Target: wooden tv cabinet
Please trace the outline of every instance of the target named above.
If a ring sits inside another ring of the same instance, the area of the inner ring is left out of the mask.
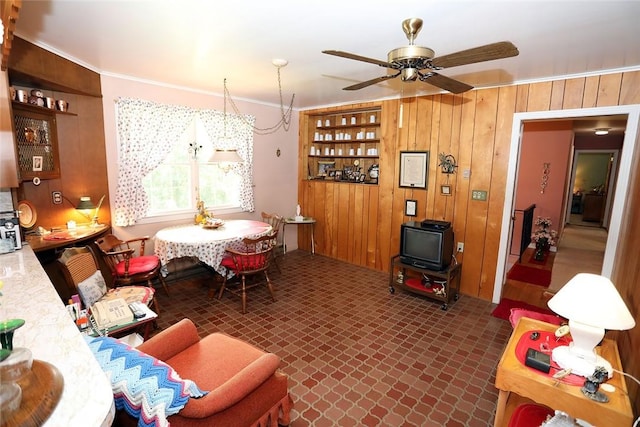
[[[427,297],[442,302],[441,309],[446,311],[449,304],[453,301],[457,301],[459,297],[460,279],[462,264],[457,262],[450,265],[445,270],[437,271],[418,267],[403,263],[400,259],[400,255],[394,255],[390,260],[389,293],[395,293],[395,285],[407,291]],[[430,286],[423,285],[423,277],[428,277]]]

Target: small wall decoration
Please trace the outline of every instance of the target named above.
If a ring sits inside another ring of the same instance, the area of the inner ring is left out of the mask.
[[[546,188],[548,184],[548,182],[550,171],[550,163],[543,163],[543,173],[541,183],[541,194],[544,194]]]
[[[442,195],[446,195],[448,196],[452,194],[451,191],[451,186],[449,185],[441,185],[441,193]]]
[[[32,170],[35,171],[42,171],[43,169],[43,156],[33,156],[32,159]]]
[[[455,160],[454,156],[450,154],[440,153],[439,156],[439,165],[441,168],[442,173],[451,174],[455,173],[455,169],[458,167]]]
[[[426,189],[427,183],[427,168],[429,155],[429,151],[400,151],[400,170],[399,187],[418,188]]]
[[[195,142],[191,143],[189,143],[189,153],[191,153],[193,157],[194,160],[198,158],[197,157],[198,151],[202,149],[203,147]]]
[[[405,215],[408,216],[416,216],[417,214],[417,200],[406,200],[405,203]]]

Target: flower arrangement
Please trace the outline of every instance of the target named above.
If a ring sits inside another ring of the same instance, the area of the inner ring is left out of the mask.
[[[534,231],[531,236],[532,241],[536,243],[536,244],[541,243],[540,244],[552,246],[556,244],[557,231],[551,229],[552,221],[547,217],[537,217],[534,223],[537,227]]]

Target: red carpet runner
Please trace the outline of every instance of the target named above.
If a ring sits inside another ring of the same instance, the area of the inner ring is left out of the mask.
[[[529,304],[525,302],[502,298],[500,302],[493,311],[492,314],[493,316],[501,319],[508,320],[511,313],[511,308],[520,308],[536,312],[538,313],[556,315],[549,309],[539,308],[539,307]]]
[[[530,267],[520,264],[515,264],[508,273],[507,279],[519,281],[545,287],[549,286],[551,282],[551,270],[542,269],[540,268]]]

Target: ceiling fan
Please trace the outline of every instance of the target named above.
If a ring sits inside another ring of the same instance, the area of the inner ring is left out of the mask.
[[[403,82],[420,80],[428,83],[455,94],[464,92],[474,88],[467,84],[442,75],[436,72],[446,68],[499,59],[515,56],[519,54],[518,50],[511,42],[505,41],[485,45],[434,58],[435,52],[430,48],[414,45],[414,41],[422,27],[423,21],[417,17],[403,20],[402,27],[409,41],[409,45],[391,50],[388,54],[388,61],[384,61],[335,50],[324,50],[322,53],[370,63],[394,70],[394,73],[379,77],[343,88],[345,90],[357,90],[400,76]]]

